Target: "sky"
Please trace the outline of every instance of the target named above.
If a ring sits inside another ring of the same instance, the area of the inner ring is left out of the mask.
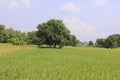
[[[120,0],[49,0],[51,1],[47,0],[0,0],[0,24],[2,24],[6,25],[7,28],[11,27],[16,30],[19,30],[27,32],[30,31],[36,30],[37,25],[51,19],[58,19],[63,20],[63,21],[68,29],[72,32],[70,33],[73,34],[81,41],[90,41],[90,40],[94,41],[98,38],[105,38],[110,35],[113,34],[120,34]]]

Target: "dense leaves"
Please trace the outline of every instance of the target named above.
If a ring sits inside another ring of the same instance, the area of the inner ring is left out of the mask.
[[[97,39],[96,43],[97,47],[111,48],[115,48],[120,47],[120,34],[115,34],[111,35],[105,39]]]
[[[55,46],[54,47],[55,49],[58,44],[60,49],[61,48],[65,45],[70,45],[75,46],[77,44],[77,40],[75,36],[70,34],[70,32],[66,27],[64,23],[60,20],[58,20],[52,19],[44,23],[38,25],[37,29],[38,29],[37,33],[37,37],[39,38],[41,42],[40,46],[42,46],[42,44],[46,44],[50,46],[49,47]]]
[[[93,41],[89,41],[89,46],[93,46],[94,44],[94,42]]]
[[[26,33],[19,31],[17,31],[11,28],[6,29],[4,25],[0,25],[0,43],[12,43],[14,45],[24,45],[27,41],[27,37],[28,37]]]

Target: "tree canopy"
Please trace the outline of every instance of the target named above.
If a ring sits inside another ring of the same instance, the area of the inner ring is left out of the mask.
[[[93,46],[94,44],[94,42],[93,41],[89,41],[89,46]]]
[[[74,39],[74,40],[72,44],[75,45],[78,43],[73,43],[76,41],[77,41],[75,36],[71,35],[69,30],[67,28],[63,22],[64,21],[52,19],[50,20],[49,20],[46,22],[38,25],[37,30],[38,28],[37,35],[37,36],[40,40],[42,44],[40,45],[45,44],[46,44],[50,46],[51,48],[52,46],[56,47],[56,45],[59,45],[60,49],[61,48],[66,44],[68,43],[66,42],[70,42],[70,40]],[[70,45],[71,45],[71,44],[67,44]]]

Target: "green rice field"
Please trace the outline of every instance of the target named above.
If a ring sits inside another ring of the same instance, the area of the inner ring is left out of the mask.
[[[64,47],[63,49],[43,48],[38,48],[34,46],[13,46],[9,44],[5,45],[6,44],[0,44],[0,80],[120,80],[120,49],[108,49],[80,47]]]

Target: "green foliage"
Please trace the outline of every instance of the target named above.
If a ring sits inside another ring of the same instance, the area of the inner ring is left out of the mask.
[[[19,31],[14,31],[14,36],[13,36],[10,38],[8,39],[11,41],[8,41],[14,45],[22,45],[26,44],[27,40],[27,34],[25,33],[23,33]]]
[[[110,48],[114,48],[119,47],[119,42],[120,34],[112,34],[114,35],[110,35],[107,39],[110,41],[108,42],[111,42]]]
[[[5,25],[1,25],[0,23],[0,34],[4,29],[5,31]]]
[[[93,41],[89,41],[89,46],[93,46],[94,44],[94,42]]]
[[[15,45],[24,45],[27,41],[27,36],[28,38],[27,34],[20,31],[15,31],[15,30],[11,28],[7,28],[7,30],[4,25],[0,25],[0,43],[13,43]]]
[[[97,39],[96,43],[98,47],[112,48],[115,48],[120,47],[120,34],[112,34],[114,35],[109,35],[111,36],[107,37],[107,39]]]
[[[70,35],[70,31],[68,30],[63,22],[64,21],[52,19],[50,20],[49,20],[46,22],[38,25],[37,30],[38,28],[37,34],[36,32],[38,39],[39,37],[41,41],[42,39],[43,44],[46,44],[50,46],[50,47],[54,46],[55,48],[58,44],[61,49],[65,44],[76,46],[76,41],[77,41],[75,36],[71,35]],[[67,39],[70,37],[71,36],[71,39]]]
[[[118,47],[120,47],[120,38],[118,38],[117,43],[118,43]]]
[[[1,44],[4,40],[3,34],[0,34],[0,42]]]
[[[75,35],[70,35],[70,39],[69,42],[70,40],[70,45],[75,46],[78,44],[79,44],[77,40]]]
[[[34,47],[29,48],[31,49],[12,52],[12,54],[8,54],[0,55],[0,79],[3,80],[120,80],[120,65],[119,67],[120,61],[120,53],[119,55],[120,49],[111,49],[113,50],[94,48],[90,48],[74,47],[76,48],[70,47],[66,47],[61,50],[59,49],[51,49],[47,48],[43,49],[39,49]]]
[[[1,44],[4,40],[4,38],[3,31],[5,30],[5,26],[0,24],[0,42]]]
[[[96,42],[96,46],[99,47],[104,47],[105,45],[105,43],[106,39],[97,39]]]
[[[4,35],[3,39],[4,39],[3,43],[10,43],[10,40],[15,37],[15,31],[11,28],[7,28],[9,29],[5,29],[3,32],[3,37]]]
[[[40,43],[38,42],[40,42],[38,37],[36,35],[36,31],[31,31],[33,32],[28,32],[28,36],[27,41],[28,44],[35,44],[36,45]]]
[[[19,38],[12,38],[11,41],[12,44],[15,45],[24,45],[26,43],[22,40],[17,39]]]

